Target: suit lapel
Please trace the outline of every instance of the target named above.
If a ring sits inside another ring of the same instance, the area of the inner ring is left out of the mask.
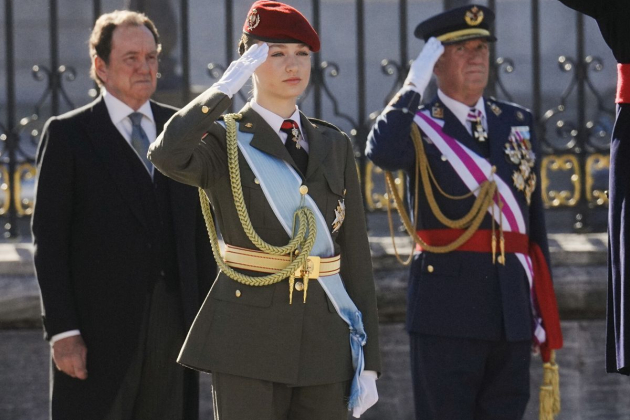
[[[301,113],[301,125],[309,145],[309,156],[306,179],[310,178],[314,174],[324,161],[332,147],[332,140],[327,135],[325,131],[318,130],[315,125],[310,122],[306,116]]]
[[[141,165],[142,164],[112,122],[103,99],[102,98],[94,105],[92,117],[87,128],[88,136],[93,145],[95,151],[99,155],[104,166],[109,173],[122,197],[142,225],[146,228],[148,227],[140,195],[137,190],[137,183],[132,181],[137,177],[132,168],[133,158]],[[151,181],[147,174],[146,182]]]

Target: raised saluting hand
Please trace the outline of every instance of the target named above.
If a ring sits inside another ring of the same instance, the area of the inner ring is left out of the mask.
[[[430,82],[434,67],[439,58],[444,53],[444,47],[441,42],[437,38],[433,37],[428,40],[418,56],[412,63],[407,77],[403,85],[409,85],[416,91],[422,95]]]
[[[227,95],[231,98],[235,94],[242,88],[254,72],[267,58],[269,47],[266,43],[252,45],[239,59],[232,62],[226,70],[219,81],[212,86],[216,88]]]

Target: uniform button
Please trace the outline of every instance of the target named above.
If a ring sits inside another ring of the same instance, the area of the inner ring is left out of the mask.
[[[235,292],[235,296],[238,298],[240,298],[242,294],[240,290],[236,290]]]
[[[305,195],[308,193],[308,187],[305,185],[301,185],[303,186],[300,186],[299,190],[300,194]]]
[[[256,179],[255,177],[254,182],[255,184],[259,185],[260,183],[260,182],[257,177]]]
[[[445,155],[441,155],[441,159],[442,161],[446,161],[448,160],[446,156]]]
[[[409,109],[405,107],[403,107],[402,110],[403,113],[408,113],[409,111]]]
[[[207,114],[209,111],[209,107],[208,107],[204,105],[204,106],[201,107],[201,109],[202,113]]]
[[[161,270],[160,273],[161,276],[164,277],[165,277],[166,273],[165,274],[165,270]]]
[[[299,281],[295,283],[295,289],[298,291],[302,291],[304,287],[303,288],[303,283]]]
[[[434,267],[432,265],[428,265],[427,267],[427,271],[430,273],[434,272]]]

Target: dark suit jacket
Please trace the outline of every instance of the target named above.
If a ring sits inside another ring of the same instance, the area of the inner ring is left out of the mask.
[[[627,40],[630,35],[630,29],[627,24],[630,15],[630,11],[627,0],[609,0],[603,1],[581,0],[559,0],[564,4],[573,9],[589,16],[596,20],[603,37],[618,62],[627,64],[630,63],[630,44]]]
[[[618,372],[630,376],[630,329],[628,320],[630,296],[630,292],[627,286],[630,273],[628,261],[630,246],[627,242],[630,235],[630,228],[627,221],[630,216],[630,210],[627,204],[630,197],[630,176],[628,162],[630,158],[630,105],[625,98],[618,98],[618,102],[625,99],[625,103],[618,103],[617,114],[610,147],[608,231],[609,235],[608,258],[608,291],[607,314],[606,369],[610,373]],[[627,23],[630,19],[630,8],[627,0],[592,1],[584,0],[561,0],[565,5],[590,16],[596,20],[604,39],[612,51],[618,63],[628,66],[630,62],[630,27]],[[619,87],[628,85],[627,81],[623,84],[619,82]]]
[[[525,270],[514,254],[506,254],[506,265],[494,264],[490,253],[454,251],[446,254],[424,252],[415,256],[411,269],[408,296],[407,325],[409,332],[490,340],[506,339],[510,341],[529,340],[532,336],[530,293]],[[489,162],[496,167],[496,175],[511,187],[522,212],[530,242],[535,242],[542,249],[549,266],[548,249],[540,183],[540,167],[541,157],[534,134],[533,117],[526,109],[492,99],[485,99],[488,130]],[[379,116],[368,138],[366,154],[375,164],[387,170],[405,170],[408,174],[410,194],[414,193],[415,151],[409,134],[414,116],[418,109],[420,96],[410,89],[393,100],[391,107]],[[519,168],[508,159],[505,153],[505,145],[513,126],[529,126],[533,148],[536,153],[536,163],[533,170],[537,177],[536,188],[528,205],[524,193],[516,189],[512,180],[513,172]],[[441,152],[423,135],[427,159],[437,182],[446,193],[457,196],[467,194],[469,190],[449,162],[443,160]],[[478,154],[484,153],[477,142],[449,109],[448,110],[437,97],[425,106],[430,110],[436,105],[443,109],[444,132]],[[446,216],[452,219],[460,219],[471,209],[475,197],[453,201],[436,192],[436,201]],[[448,229],[434,215],[420,185],[417,229]],[[487,213],[479,229],[492,229],[491,215]],[[408,202],[413,203],[415,198],[411,195]]]
[[[194,368],[302,386],[345,381],[351,377],[352,369],[348,327],[335,311],[318,282],[310,281],[306,305],[301,300],[301,293],[295,291],[293,304],[289,305],[288,283],[283,281],[270,286],[252,287],[240,284],[221,273],[193,325],[180,356],[180,362]],[[303,177],[309,193],[323,214],[331,232],[336,208],[340,200],[345,198],[346,216],[340,230],[332,235],[336,253],[341,255],[341,275],[350,296],[362,313],[367,335],[365,369],[380,371],[376,299],[361,195],[351,143],[343,133],[323,122],[313,122],[301,115],[301,123],[310,147],[307,172]],[[209,89],[175,115],[167,124],[163,133],[151,147],[149,157],[158,169],[174,179],[204,188],[209,195],[224,241],[229,244],[250,249],[255,249],[242,228],[233,201],[227,164],[225,128],[215,122],[231,103],[230,99],[218,91]],[[246,205],[254,228],[264,241],[277,245],[285,245],[289,239],[266,199],[249,166],[239,152],[240,173]],[[254,133],[251,146],[296,166],[277,135],[257,113],[247,105],[241,111],[240,130]]]
[[[215,275],[215,269],[195,189],[167,179],[174,234],[174,254],[164,259],[163,239],[158,233],[161,222],[155,204],[154,184],[138,157],[112,123],[103,99],[99,98],[92,103],[47,122],[37,156],[38,172],[36,199],[32,227],[35,249],[35,265],[42,296],[45,336],[49,340],[54,334],[79,328],[88,348],[87,363],[89,378],[83,382],[64,375],[56,375],[55,396],[77,400],[77,415],[82,409],[81,420],[96,418],[105,414],[129,365],[139,339],[140,326],[147,300],[156,281],[165,276],[171,292],[181,293],[186,324],[190,324]],[[175,110],[151,101],[158,134]],[[169,266],[173,275],[166,275]]]

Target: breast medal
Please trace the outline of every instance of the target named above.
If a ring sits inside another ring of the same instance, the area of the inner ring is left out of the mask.
[[[517,169],[513,173],[512,178],[514,185],[518,191],[522,191],[524,193],[528,206],[531,202],[531,196],[535,189],[536,185],[536,176],[533,170],[535,162],[535,155],[532,149],[530,138],[530,131],[528,126],[517,126],[511,128],[511,132],[507,142],[505,144],[505,153],[508,160],[515,165],[517,165]]]
[[[336,217],[332,223],[333,230],[332,233],[336,233],[340,228],[345,218],[345,204],[344,199],[340,199],[342,200],[338,200],[338,205],[336,209],[335,210],[335,215]]]

